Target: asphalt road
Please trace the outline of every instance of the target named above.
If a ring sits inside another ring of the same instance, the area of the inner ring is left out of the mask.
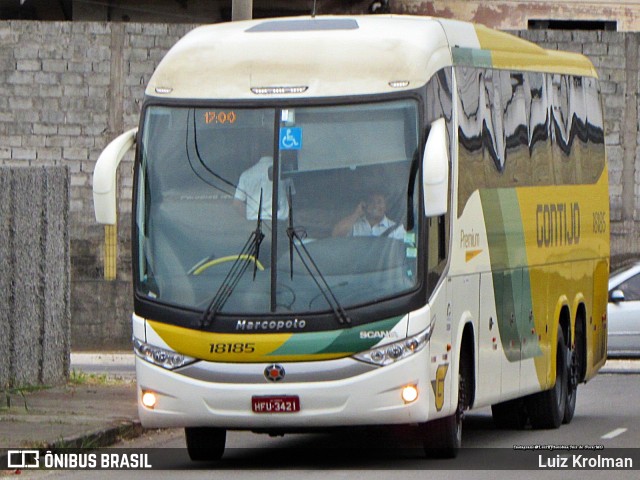
[[[168,430],[149,433],[135,440],[120,444],[115,447],[137,450],[162,448],[162,467],[173,470],[170,476],[181,478],[228,478],[285,480],[299,478],[304,475],[305,479],[338,479],[365,476],[370,479],[407,478],[459,478],[514,479],[514,470],[490,470],[496,454],[519,459],[524,453],[513,451],[514,445],[601,445],[603,455],[621,448],[635,448],[636,471],[619,471],[554,470],[543,468],[521,472],[527,478],[639,478],[640,414],[640,374],[601,374],[587,384],[580,386],[576,414],[571,424],[556,430],[500,430],[494,427],[489,409],[468,412],[464,423],[463,444],[465,448],[456,460],[426,460],[421,457],[419,439],[410,431],[399,429],[348,430],[321,434],[294,434],[276,438],[245,432],[228,432],[226,454],[221,462],[210,464],[191,463],[187,454],[182,430]],[[65,471],[30,472],[22,478],[120,478],[122,471]],[[126,478],[154,478],[161,472],[129,471]],[[401,449],[371,451],[376,447],[385,448],[389,445],[401,445]],[[544,456],[553,458],[564,456],[566,451]]]

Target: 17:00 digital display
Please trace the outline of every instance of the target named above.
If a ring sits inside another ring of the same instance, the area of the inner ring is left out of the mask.
[[[235,111],[205,111],[204,114],[204,120],[206,124],[232,124],[236,122],[237,116]]]

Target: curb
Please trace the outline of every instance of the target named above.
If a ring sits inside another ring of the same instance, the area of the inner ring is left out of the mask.
[[[146,431],[142,426],[139,420],[128,420],[116,425],[100,429],[96,431],[67,438],[62,439],[49,444],[47,448],[57,449],[62,448],[72,448],[95,449],[109,446],[114,444],[121,440],[136,438],[140,436]]]
[[[47,444],[46,446],[34,448],[24,447],[16,448],[16,450],[34,450],[67,449],[79,448],[92,450],[110,446],[124,439],[134,439],[142,435],[146,430],[141,424],[139,420],[124,421],[119,424],[100,429],[87,433],[61,439]],[[0,452],[0,465],[8,465],[8,453],[4,448]]]
[[[613,357],[609,357],[603,367],[599,370],[598,374],[640,374],[640,359],[635,358]]]
[[[640,374],[640,369],[620,369],[603,367],[598,371],[598,375],[602,374],[625,375],[636,375]]]

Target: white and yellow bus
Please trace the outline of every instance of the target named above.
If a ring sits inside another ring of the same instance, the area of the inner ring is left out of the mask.
[[[116,138],[101,155],[93,177],[97,221],[110,225],[116,220],[115,171],[124,152],[136,143],[132,235],[134,300],[133,329],[140,419],[146,427],[185,427],[187,447],[193,460],[217,459],[223,455],[227,429],[272,433],[358,425],[416,425],[427,452],[453,457],[460,446],[463,411],[490,405],[498,426],[556,428],[573,418],[578,384],[592,378],[605,361],[607,284],[609,261],[609,201],[602,112],[596,71],[582,55],[549,51],[510,35],[468,23],[427,17],[364,16],[267,19],[200,27],[185,36],[166,54],[147,86],[139,127]]]

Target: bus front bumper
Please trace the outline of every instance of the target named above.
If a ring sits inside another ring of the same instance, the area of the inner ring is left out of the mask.
[[[429,420],[429,406],[435,404],[434,393],[429,377],[429,345],[419,352],[392,365],[374,368],[357,375],[325,381],[269,382],[264,375],[267,364],[243,365],[241,370],[254,369],[255,378],[261,378],[261,382],[235,383],[230,379],[224,382],[211,382],[166,370],[136,357],[139,415],[142,425],[150,428],[207,426],[241,430],[264,429],[296,429],[343,426],[399,424],[414,424]],[[252,397],[293,397],[299,398],[299,411],[287,413],[255,413],[252,408]],[[314,370],[332,370],[331,362],[352,362],[361,363],[351,358],[301,364],[281,363],[286,372],[302,365],[312,379]],[[406,402],[402,397],[403,388],[410,385],[416,386],[418,397],[414,402]],[[152,392],[157,400],[152,409],[142,405],[142,394]]]

